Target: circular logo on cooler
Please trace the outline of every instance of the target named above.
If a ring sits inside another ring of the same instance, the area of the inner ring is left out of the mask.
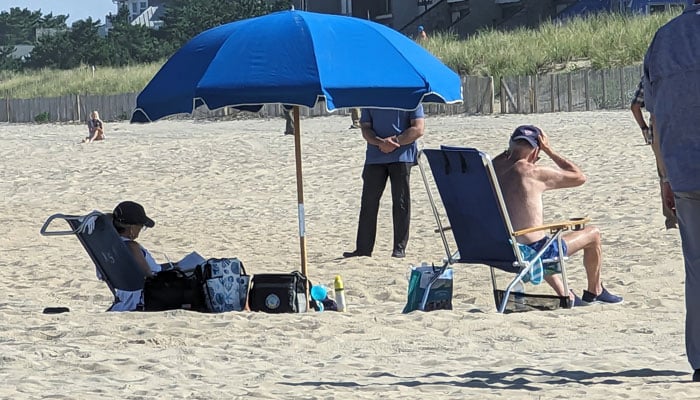
[[[265,304],[267,308],[272,310],[277,309],[280,305],[281,304],[280,299],[277,295],[273,293],[268,295],[265,300]]]

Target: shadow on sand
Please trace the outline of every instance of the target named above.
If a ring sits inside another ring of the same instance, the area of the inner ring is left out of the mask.
[[[540,369],[528,368],[516,368],[506,372],[480,371],[473,371],[458,375],[452,375],[440,372],[426,374],[415,378],[398,376],[390,373],[379,372],[371,374],[367,378],[397,378],[396,382],[385,381],[380,385],[400,385],[408,387],[415,387],[425,385],[450,385],[464,387],[538,391],[543,390],[542,385],[563,385],[573,383],[581,385],[617,385],[625,383],[621,378],[637,378],[676,377],[689,375],[686,371],[656,370],[647,368],[613,372],[588,372],[580,370],[564,370],[553,372]],[[364,387],[376,385],[372,383],[345,382],[341,381],[332,382],[325,381],[311,381],[307,382],[280,382],[280,384],[292,386],[318,386],[323,385],[345,387]],[[662,383],[669,383],[669,380],[645,380],[644,384]],[[534,378],[534,383],[530,378]]]

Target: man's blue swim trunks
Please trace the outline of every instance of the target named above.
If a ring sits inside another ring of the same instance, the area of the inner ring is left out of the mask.
[[[545,251],[542,256],[542,259],[549,259],[559,257],[558,243],[555,239]],[[536,252],[539,252],[550,238],[549,237],[545,237],[540,240],[527,245]],[[568,248],[566,244],[563,240],[561,241],[562,245],[563,255],[566,256]]]

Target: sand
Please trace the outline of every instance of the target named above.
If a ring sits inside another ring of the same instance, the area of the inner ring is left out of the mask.
[[[341,259],[342,251],[353,250],[359,206],[364,143],[358,130],[349,130],[349,117],[337,116],[302,119],[303,161],[309,275],[314,282],[330,284],[337,273],[345,280],[349,311],[278,315],[251,313],[199,314],[182,310],[154,313],[105,313],[112,297],[106,285],[96,279],[92,262],[75,237],[43,237],[38,233],[44,220],[54,213],[83,214],[94,209],[109,211],[122,199],[140,201],[157,224],[139,238],[158,260],[177,259],[194,250],[208,257],[240,257],[250,273],[288,272],[300,268],[293,137],[283,135],[283,119],[256,119],[222,122],[165,121],[147,125],[107,123],[104,143],[79,144],[87,129],[82,125],[0,125],[0,217],[3,278],[0,282],[0,398],[108,399],[131,398],[409,399],[413,398],[592,399],[663,399],[700,398],[700,391],[692,384],[684,346],[684,275],[678,230],[665,231],[653,158],[628,111],[523,115],[428,117],[424,147],[444,144],[473,146],[494,155],[504,149],[511,129],[522,123],[539,124],[550,136],[553,147],[580,165],[589,179],[584,186],[545,194],[547,221],[588,214],[602,230],[604,243],[603,279],[607,289],[626,298],[623,305],[501,315],[495,312],[487,267],[476,265],[455,265],[454,310],[403,315],[409,264],[440,261],[445,255],[418,169],[413,169],[411,235],[405,260],[391,258],[391,200],[387,189],[380,209],[377,244],[372,258]],[[579,293],[586,287],[581,255],[574,255],[569,264],[571,286]],[[57,315],[41,314],[48,306],[67,306],[71,312]]]

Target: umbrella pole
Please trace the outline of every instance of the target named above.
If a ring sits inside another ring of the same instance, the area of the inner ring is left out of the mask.
[[[294,133],[296,172],[297,193],[298,201],[298,212],[299,232],[300,244],[301,266],[301,273],[307,276],[307,260],[305,236],[305,217],[304,206],[303,183],[302,167],[301,148],[300,123],[299,106],[293,106]]]

